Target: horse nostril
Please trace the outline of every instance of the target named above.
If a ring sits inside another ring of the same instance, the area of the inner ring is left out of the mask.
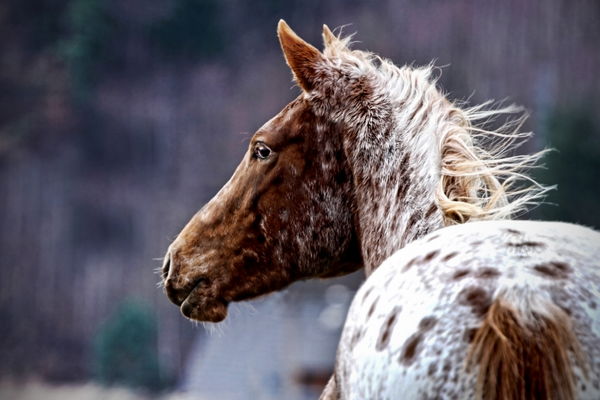
[[[170,253],[168,253],[165,259],[164,266],[163,264],[162,271],[162,276],[163,280],[166,280],[168,276],[170,269],[171,262],[171,258]]]

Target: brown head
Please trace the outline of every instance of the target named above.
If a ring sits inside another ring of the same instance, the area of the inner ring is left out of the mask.
[[[302,94],[254,134],[246,154],[230,180],[213,199],[196,214],[169,247],[163,268],[163,275],[167,297],[180,307],[183,315],[194,320],[217,322],[226,318],[228,302],[248,299],[281,289],[297,280],[310,277],[327,277],[349,273],[360,268],[362,263],[354,225],[352,176],[341,144],[343,125],[315,112]],[[302,41],[281,21],[278,31],[285,57],[303,91],[310,90],[315,71],[309,69],[323,56],[318,50]],[[330,40],[331,32],[325,27],[325,41]]]

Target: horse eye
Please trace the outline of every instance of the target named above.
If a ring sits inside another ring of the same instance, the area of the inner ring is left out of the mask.
[[[261,159],[265,159],[271,154],[271,150],[268,147],[261,143],[257,143],[254,148],[253,155],[257,158]]]

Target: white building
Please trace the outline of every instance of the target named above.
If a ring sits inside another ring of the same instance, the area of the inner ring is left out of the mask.
[[[333,371],[336,350],[345,316],[354,293],[362,279],[362,271],[350,276],[333,280],[311,281],[296,283],[283,292],[275,293],[258,300],[240,304],[232,304],[226,321],[216,326],[211,333],[201,328],[189,359],[180,388],[192,398],[212,400],[260,400],[281,399],[300,400],[317,399]]]

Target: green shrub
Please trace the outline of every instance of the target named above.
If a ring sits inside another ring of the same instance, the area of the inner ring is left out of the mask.
[[[110,12],[110,3],[105,0],[73,0],[69,4],[65,14],[69,32],[68,38],[59,43],[59,51],[64,58],[68,69],[72,89],[76,96],[84,98],[92,91],[104,69],[116,63],[116,54],[114,50],[115,41],[118,37],[120,27],[118,22]]]
[[[596,206],[600,195],[600,132],[590,112],[583,109],[557,110],[549,119],[547,125],[548,145],[558,150],[550,153],[545,159],[547,170],[541,170],[539,176],[541,181],[550,184],[557,184],[558,189],[551,192],[546,200],[558,206],[542,206],[543,219],[558,220],[579,223],[600,228],[600,209]]]
[[[156,321],[152,312],[139,301],[126,300],[117,310],[114,314],[99,330],[96,336],[94,346],[94,371],[95,379],[100,383],[107,386],[118,385],[155,392],[165,389],[168,381],[160,376],[157,348],[157,334]]]

